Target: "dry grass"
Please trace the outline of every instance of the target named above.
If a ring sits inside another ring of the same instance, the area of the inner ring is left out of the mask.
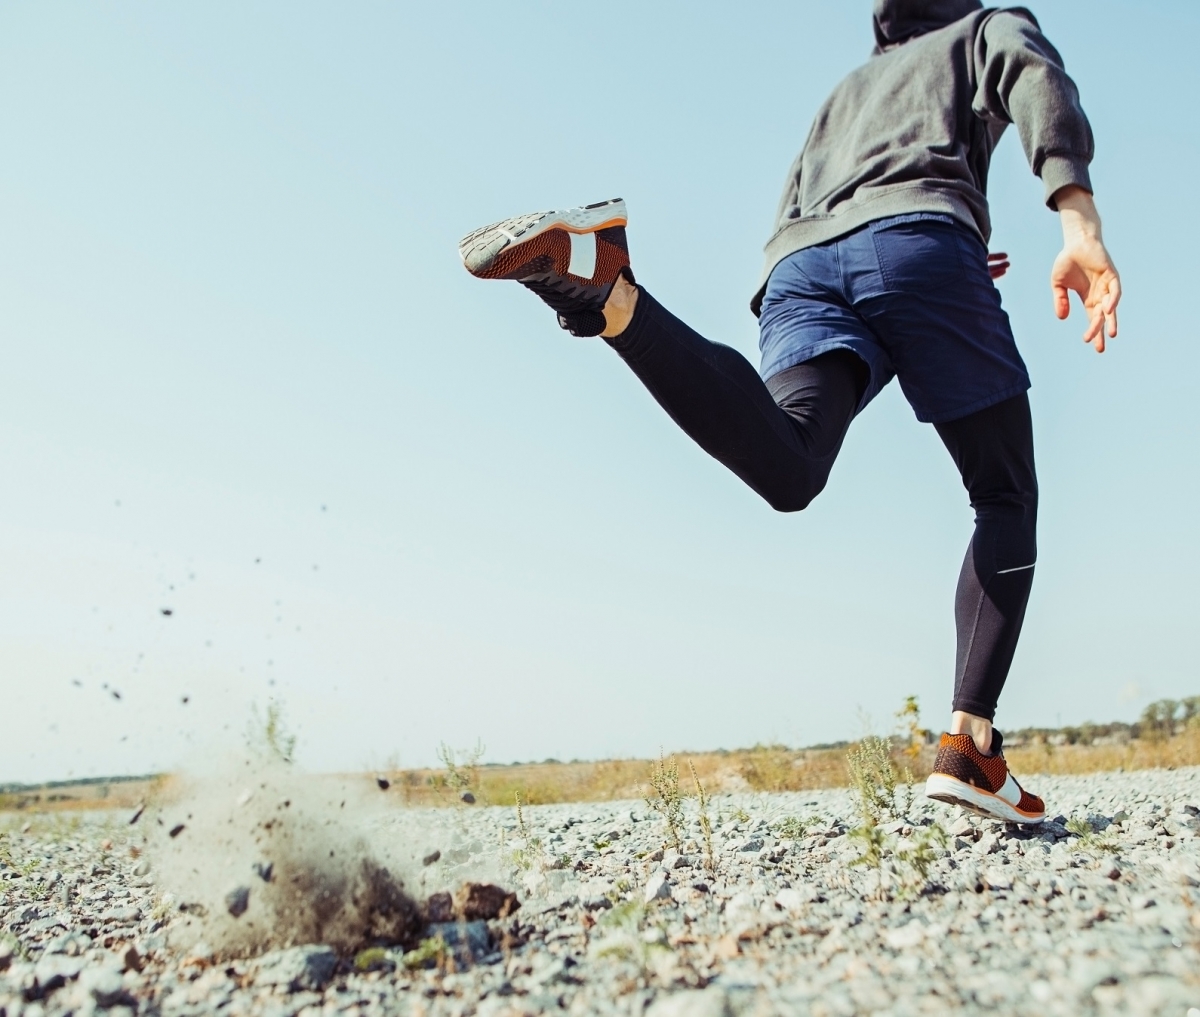
[[[641,798],[652,767],[652,761],[631,759],[594,762],[520,764],[509,766],[480,766],[474,793],[481,804],[512,804],[518,791],[525,805]],[[844,747],[815,750],[793,750],[780,747],[757,747],[753,749],[713,753],[676,753],[677,757],[694,767],[695,775],[710,793],[798,790],[847,786],[846,751]],[[403,795],[407,803],[415,805],[454,804],[440,791],[441,771],[430,769],[401,771],[391,775],[393,787]],[[918,760],[912,769],[919,777],[927,774],[932,754],[927,760]]]
[[[170,778],[163,777],[84,784],[63,784],[59,786],[36,788],[0,794],[0,812],[11,811],[49,812],[114,809],[118,810],[131,809],[160,793]]]
[[[1136,770],[1200,765],[1200,727],[1192,725],[1172,738],[1138,739],[1122,744],[1088,745],[1052,745],[1047,743],[1017,747],[1005,747],[1004,754],[1016,774],[1080,774],[1121,769]]]
[[[619,760],[590,763],[550,763],[480,767],[478,797],[485,804],[511,804],[518,790],[527,805],[639,798],[653,762],[645,760]],[[751,749],[716,753],[677,753],[678,758],[691,764],[711,794],[744,791],[793,791],[850,786],[846,747],[794,750],[776,746],[762,746]],[[1130,770],[1200,765],[1200,728],[1193,727],[1171,738],[1134,740],[1122,745],[1037,745],[1006,747],[1004,752],[1014,772],[1023,777],[1038,774],[1079,774],[1123,769]],[[394,783],[410,804],[434,805],[443,803],[434,786],[439,771],[416,770],[397,773]],[[931,769],[936,749],[929,745],[916,753],[896,747],[892,756],[899,772],[908,767],[915,781],[923,781]]]
[[[481,805],[512,805],[518,792],[526,805],[641,798],[653,761],[628,759],[587,762],[476,766],[471,773],[470,789]],[[712,753],[675,753],[682,765],[690,765],[709,793],[748,791],[791,791],[850,786],[846,747],[796,750],[778,746],[759,746],[751,749]],[[1130,770],[1200,765],[1200,726],[1192,725],[1174,737],[1134,739],[1123,744],[1085,745],[1053,745],[1046,743],[1005,747],[1005,753],[1015,773],[1023,777],[1039,774],[1079,774],[1120,769]],[[67,786],[0,795],[0,810],[65,811],[84,809],[130,809],[154,796],[166,793],[169,777],[150,780]],[[419,769],[390,773],[393,791],[407,804],[423,806],[455,805],[459,795],[447,793],[445,769]],[[897,746],[892,755],[899,771],[909,767],[916,782],[928,776],[935,750],[928,745],[915,754]]]

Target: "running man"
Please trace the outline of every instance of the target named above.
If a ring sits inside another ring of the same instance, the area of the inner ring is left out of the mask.
[[[1089,175],[1094,139],[1075,86],[1030,11],[985,9],[978,0],[875,0],[875,51],[824,103],[788,176],[752,310],[759,318],[762,359],[759,373],[735,350],[702,338],[633,281],[626,240],[627,211],[621,199],[505,220],[467,235],[459,246],[464,265],[476,277],[517,280],[544,299],[572,335],[603,337],[683,430],[780,512],[802,511],[823,489],[851,421],[895,375],[918,420],[933,424],[959,470],[977,520],[955,593],[957,656],[950,730],[943,734],[926,794],[1001,820],[1035,824],[1045,819],[1044,801],[1022,789],[1009,772],[992,719],[1013,658],[1033,579],[1037,501],[1028,376],[993,280],[1008,268],[1005,256],[987,254],[991,227],[986,191],[990,158],[1007,125],[1014,124],[1049,207],[1060,214],[1065,243],[1050,272],[1055,314],[1067,318],[1069,290],[1079,294],[1088,320],[1084,337],[1099,353],[1116,333],[1120,280],[1103,242]]]

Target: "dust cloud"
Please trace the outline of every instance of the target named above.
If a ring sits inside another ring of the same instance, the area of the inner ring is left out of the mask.
[[[147,859],[164,894],[159,906],[164,916],[179,910],[184,920],[172,923],[171,945],[180,950],[222,958],[242,957],[299,944],[325,943],[344,954],[372,945],[415,945],[426,922],[421,903],[426,895],[446,888],[436,877],[460,879],[469,874],[462,865],[452,872],[422,864],[433,853],[453,851],[457,836],[450,810],[407,809],[367,777],[307,776],[282,763],[251,758],[229,764],[215,776],[179,778],[139,822],[145,827]]]

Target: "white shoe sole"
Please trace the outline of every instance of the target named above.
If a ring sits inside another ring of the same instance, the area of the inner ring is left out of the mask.
[[[590,234],[609,227],[627,225],[627,209],[623,199],[618,198],[581,207],[528,214],[501,221],[479,229],[463,238],[459,245],[459,254],[464,264],[473,274],[483,271],[503,251],[515,244],[527,242],[545,231],[557,228],[576,235]]]
[[[933,774],[927,779],[925,791],[927,797],[948,804],[957,805],[986,817],[1021,824],[1041,824],[1045,818],[1045,813],[1037,814],[1023,813],[999,796],[978,788],[945,774]]]

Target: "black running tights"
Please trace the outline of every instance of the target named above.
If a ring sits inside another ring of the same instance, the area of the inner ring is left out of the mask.
[[[778,511],[802,511],[824,487],[866,384],[866,366],[856,354],[840,349],[774,375],[765,385],[749,362],[731,348],[705,340],[641,289],[632,322],[620,336],[607,340],[676,423],[707,452],[730,469]],[[957,420],[934,425],[959,469],[976,517],[975,531],[960,572],[955,607],[958,646],[953,708],[991,720],[1012,661],[1032,583],[1036,550],[1037,489],[1028,398],[1023,394]]]

